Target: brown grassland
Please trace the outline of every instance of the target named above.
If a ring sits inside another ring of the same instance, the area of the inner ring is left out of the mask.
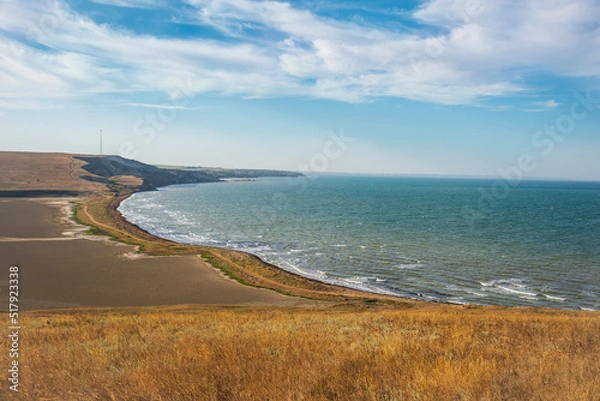
[[[501,308],[463,308],[438,305],[434,307],[399,309],[341,307],[324,310],[303,310],[260,308],[197,307],[29,312],[22,317],[22,387],[16,399],[76,401],[101,400],[490,400],[600,400],[600,318],[593,313]]]
[[[29,190],[36,191],[59,191],[92,192],[101,191],[106,188],[103,184],[82,179],[81,176],[90,175],[82,167],[85,163],[69,154],[61,153],[6,152],[0,150],[0,170],[2,174],[0,178],[0,191],[25,191]]]

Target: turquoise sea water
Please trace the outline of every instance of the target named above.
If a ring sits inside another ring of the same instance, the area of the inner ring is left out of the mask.
[[[155,191],[135,194],[121,205],[120,210],[128,220],[156,235],[182,242],[220,246],[249,252],[283,268],[319,280],[364,290],[441,302],[504,305],[546,306],[570,309],[600,310],[600,183],[531,181],[516,183],[486,180],[350,176],[321,176],[308,178],[266,179],[255,181],[173,186]]]

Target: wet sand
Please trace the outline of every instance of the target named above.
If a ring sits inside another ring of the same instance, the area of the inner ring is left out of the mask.
[[[0,310],[7,310],[8,266],[15,265],[19,267],[19,303],[22,310],[81,307],[155,306],[166,305],[195,304],[300,306],[315,304],[315,302],[281,295],[273,291],[244,286],[226,277],[198,256],[141,257],[134,253],[134,247],[117,243],[96,237],[81,237],[75,225],[63,217],[69,199],[0,199],[0,262],[4,277],[0,277],[0,293],[4,299]]]

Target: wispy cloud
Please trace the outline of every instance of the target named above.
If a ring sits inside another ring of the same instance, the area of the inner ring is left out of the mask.
[[[205,107],[194,107],[182,106],[170,104],[157,104],[137,103],[128,103],[123,105],[128,106],[146,108],[162,109],[177,110],[197,110],[207,108]]]
[[[554,109],[561,105],[560,104],[560,103],[553,99],[549,100],[544,101],[546,102],[533,102],[533,104],[543,109]]]
[[[534,102],[534,104],[543,108],[552,109],[557,107],[560,106],[560,103],[553,99],[546,101]]]
[[[329,18],[281,1],[221,0],[189,0],[188,4],[196,11],[188,19],[199,25],[208,25],[221,31],[227,39],[187,38],[141,35],[106,24],[100,24],[76,12],[64,1],[50,2],[20,1],[0,4],[0,66],[0,98],[30,98],[67,97],[110,92],[173,92],[184,89],[189,95],[212,92],[249,97],[302,96],[360,102],[379,97],[396,97],[443,104],[478,104],[484,98],[512,95],[528,88],[524,73],[540,70],[563,76],[600,78],[600,4],[593,1],[566,0],[559,2],[544,0],[477,2],[470,0],[430,0],[415,10],[411,18],[436,29],[404,34],[384,26],[377,28],[354,21]],[[126,7],[162,7],[160,0],[95,0],[102,3]],[[556,107],[549,103],[537,108]]]
[[[40,110],[55,109],[60,107],[57,105],[46,102],[34,101],[23,100],[9,101],[4,101],[0,100],[0,109],[17,110]]]
[[[544,112],[552,110],[561,105],[554,99],[550,99],[552,100],[533,102],[532,104],[534,107],[524,109],[524,111],[529,112]]]
[[[135,8],[151,8],[162,7],[166,6],[167,2],[163,0],[90,0],[95,3],[116,6],[120,7]]]

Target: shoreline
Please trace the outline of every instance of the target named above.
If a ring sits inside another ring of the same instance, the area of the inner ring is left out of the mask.
[[[145,256],[193,256],[211,269],[250,287],[268,288],[283,294],[312,299],[325,299],[334,301],[389,304],[399,304],[412,307],[416,305],[450,305],[458,307],[488,307],[470,299],[467,303],[454,303],[450,300],[441,300],[417,298],[407,294],[372,292],[367,288],[352,286],[345,287],[343,283],[324,280],[292,269],[288,270],[263,260],[250,249],[237,251],[211,246],[188,245],[156,236],[125,219],[118,210],[119,204],[134,193],[154,190],[158,187],[188,183],[192,178],[201,180],[196,183],[214,180],[216,176],[189,176],[190,171],[184,170],[174,176],[171,171],[114,156],[87,156],[87,164],[79,155],[65,154],[47,154],[27,152],[1,152],[0,163],[5,169],[0,196],[4,202],[19,199],[57,198],[75,195],[80,206],[71,219],[89,226],[88,233],[100,234],[126,245],[134,245],[129,253],[138,259],[151,260]],[[8,242],[21,246],[19,236],[38,237],[34,251],[23,255],[23,260],[35,261],[36,269],[45,266],[47,251],[53,250],[47,245],[52,244],[70,253],[77,252],[75,242],[49,240],[40,235],[39,219],[28,213],[0,209],[4,228],[3,260],[7,263],[19,262],[21,256],[10,248]],[[519,308],[547,308],[567,310],[559,307],[502,304],[489,305]],[[66,263],[74,266],[86,260],[72,257]],[[104,263],[112,260],[107,249],[102,249],[108,259]],[[57,272],[65,271],[63,267],[54,265]],[[242,170],[228,170],[230,174],[238,173]],[[168,272],[170,262],[165,262]]]
[[[36,248],[50,245],[74,243],[66,240],[76,240],[90,242],[102,242],[114,247],[115,243],[124,246],[133,246],[130,252],[120,253],[120,257],[138,261],[143,264],[157,258],[172,258],[193,256],[203,262],[227,281],[237,280],[236,285],[241,288],[268,290],[291,299],[311,301],[331,301],[330,306],[344,304],[352,304],[356,306],[384,306],[396,308],[426,308],[447,307],[463,309],[498,308],[570,311],[565,309],[546,307],[498,305],[461,304],[438,301],[421,300],[399,296],[380,294],[327,283],[289,271],[263,260],[258,256],[248,252],[208,246],[186,244],[159,237],[128,221],[118,210],[119,205],[133,194],[149,190],[89,194],[83,197],[28,197],[22,198],[10,197],[0,198],[0,202],[27,201],[34,203],[57,204],[63,202],[61,216],[57,225],[63,226],[66,219],[71,225],[71,229],[61,233],[62,238],[42,238],[28,235],[27,242],[36,242]],[[129,304],[112,305],[109,301],[107,305],[63,304],[55,304],[57,308],[104,307],[136,307],[145,305]],[[23,238],[0,237],[0,245],[20,244]],[[180,305],[191,304],[214,304],[210,302],[193,302],[175,303]],[[96,241],[90,234],[97,234]],[[81,228],[73,228],[73,223]],[[169,269],[165,265],[163,273]],[[154,306],[164,305],[159,303]]]
[[[72,198],[37,197],[33,198],[0,198],[0,212],[3,223],[0,227],[0,255],[4,266],[17,266],[19,273],[19,310],[25,312],[68,309],[169,307],[190,305],[219,306],[318,308],[322,307],[321,303],[307,299],[288,297],[263,288],[254,288],[242,285],[226,277],[196,253],[177,253],[160,256],[139,254],[137,247],[130,244],[113,241],[108,237],[90,235],[90,228],[80,224],[73,217],[73,202],[84,202],[90,199]],[[5,310],[8,303],[8,280],[0,279],[0,293],[4,301],[0,310]]]
[[[128,220],[122,215],[118,209],[122,202],[126,200],[136,193],[152,192],[164,187],[153,189],[143,189],[126,194],[117,195],[114,204],[112,202],[109,206],[111,215],[118,223],[123,225],[128,230],[151,240],[155,240],[164,241],[183,246],[194,246],[212,249],[216,249],[243,254],[263,265],[278,271],[295,276],[299,279],[308,281],[314,283],[359,293],[366,297],[380,297],[395,299],[404,301],[431,304],[472,307],[482,307],[487,305],[469,304],[462,304],[433,300],[420,299],[407,297],[401,295],[389,294],[368,291],[326,282],[285,269],[275,264],[265,261],[261,257],[250,252],[208,245],[200,245],[184,243],[155,235],[133,223]],[[239,179],[232,179],[237,181]]]
[[[280,267],[275,264],[265,261],[259,256],[251,253],[245,250],[235,250],[235,248],[227,248],[215,247],[212,245],[194,245],[184,242],[177,242],[177,238],[162,238],[147,231],[133,223],[128,221],[118,210],[120,204],[134,194],[132,193],[121,197],[115,205],[112,212],[127,225],[134,227],[134,229],[144,233],[146,236],[182,245],[187,245],[218,249],[225,249],[231,252],[239,252],[257,260],[261,264],[266,265],[274,269],[296,276],[300,279],[325,285],[361,293],[363,297],[381,297],[413,302],[442,305],[449,305],[463,307],[499,307],[549,309],[581,311],[597,311],[597,309],[587,308],[581,306],[569,307],[565,307],[550,305],[525,305],[506,303],[489,303],[465,302],[455,302],[443,300],[429,299],[425,299],[408,295],[371,291],[361,288],[325,281],[321,281],[318,277],[314,277]],[[155,221],[154,224],[160,223],[159,221]],[[145,191],[135,191],[138,192],[147,192]]]
[[[250,287],[264,288],[289,296],[319,300],[359,302],[369,304],[393,304],[405,306],[428,305],[445,305],[457,307],[483,307],[479,305],[459,305],[441,302],[432,302],[391,295],[380,294],[327,283],[289,271],[263,260],[258,256],[248,252],[209,246],[186,244],[159,237],[147,231],[126,219],[118,209],[121,203],[135,193],[148,192],[152,190],[141,189],[123,192],[113,193],[106,203],[106,212],[117,227],[129,234],[126,238],[121,238],[117,235],[106,233],[114,239],[124,243],[138,246],[137,252],[143,255],[169,256],[183,254],[200,254],[208,263],[228,277]],[[77,223],[81,223],[95,227],[93,222],[80,221],[79,212],[81,206],[89,217],[85,197],[73,217]],[[147,249],[156,243],[160,246],[159,250]],[[165,250],[165,246],[171,249],[171,253]],[[141,245],[135,242],[142,241]]]

